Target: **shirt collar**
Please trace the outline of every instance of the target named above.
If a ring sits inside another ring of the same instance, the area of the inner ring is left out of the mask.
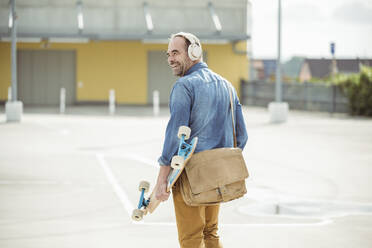
[[[198,62],[200,63],[197,63],[194,65],[186,72],[184,76],[188,75],[194,72],[195,71],[200,70],[198,69],[208,68],[207,64],[203,62]]]

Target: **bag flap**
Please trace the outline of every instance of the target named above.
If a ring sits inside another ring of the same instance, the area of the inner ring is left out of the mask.
[[[185,168],[192,192],[195,194],[208,191],[222,186],[246,179],[248,176],[248,171],[240,148],[218,148],[215,149],[203,151],[193,155],[190,159]]]

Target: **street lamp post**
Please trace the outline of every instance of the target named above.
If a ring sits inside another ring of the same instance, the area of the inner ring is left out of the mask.
[[[288,103],[284,102],[282,102],[282,93],[281,70],[281,0],[278,0],[278,41],[276,69],[276,73],[275,96],[275,102],[271,102],[268,107],[270,115],[270,122],[273,123],[277,123],[286,122],[288,114],[289,108]]]
[[[277,51],[276,73],[276,84],[275,93],[276,91],[275,98],[276,102],[281,102],[282,100],[282,91],[281,72],[281,0],[278,0],[278,28]]]
[[[11,31],[11,81],[12,79],[11,86],[11,99],[8,99],[6,106],[6,118],[7,122],[20,122],[23,109],[23,104],[21,101],[17,101],[17,64],[16,60],[17,56],[17,49],[16,51],[17,43],[17,25],[16,4],[16,0],[10,0],[11,8]]]

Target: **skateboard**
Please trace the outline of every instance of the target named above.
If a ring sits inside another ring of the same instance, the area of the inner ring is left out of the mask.
[[[193,154],[195,150],[197,144],[198,138],[196,137],[193,138],[189,144],[185,140],[189,139],[191,133],[191,129],[186,126],[180,126],[178,132],[179,144],[178,151],[177,155],[172,158],[171,163],[171,171],[167,179],[167,192],[170,192],[170,190],[177,180],[183,171],[189,160]],[[148,213],[152,213],[158,206],[161,202],[160,200],[156,199],[155,194],[157,188],[154,188],[149,198],[147,200],[144,195],[149,191],[150,183],[146,181],[141,181],[139,185],[140,197],[139,202],[137,208],[133,210],[132,217],[133,220],[138,221],[142,220],[144,215]]]

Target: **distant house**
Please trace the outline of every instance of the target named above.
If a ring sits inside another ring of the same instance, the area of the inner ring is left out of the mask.
[[[298,79],[302,64],[305,59],[305,57],[295,56],[289,60],[282,64],[282,73],[288,81],[295,81]]]
[[[254,72],[253,75],[255,80],[264,81],[274,81],[276,74],[276,59],[253,59],[253,68]],[[305,58],[303,57],[298,57],[296,56],[285,62],[282,62],[282,80],[287,81],[294,81],[298,77],[301,66]]]
[[[276,68],[276,60],[274,59],[254,59],[253,62],[254,75],[254,79],[258,80],[262,80],[266,81],[271,79],[275,76]]]
[[[316,78],[321,79],[329,77],[332,73],[332,59],[327,59],[321,58],[323,59],[305,59],[302,64],[299,75],[299,80],[302,82],[311,80],[312,78]],[[351,73],[358,73],[362,65],[372,66],[372,59],[336,59],[335,68],[338,73],[350,74]]]

